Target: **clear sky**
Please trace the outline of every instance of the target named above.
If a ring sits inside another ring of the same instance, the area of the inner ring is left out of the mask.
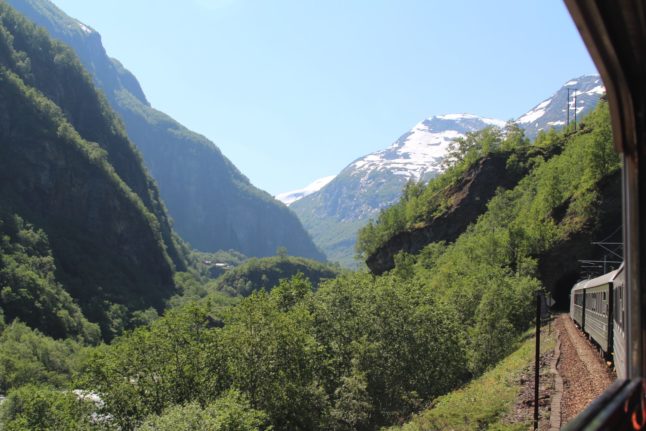
[[[273,194],[299,188],[318,178],[336,173],[356,158],[386,147],[418,122],[431,115],[466,112],[506,120],[520,116],[572,78],[597,72],[561,0],[172,0],[53,0],[63,10],[101,33],[108,55],[117,58],[137,76],[151,104],[195,131],[211,139],[255,185]]]

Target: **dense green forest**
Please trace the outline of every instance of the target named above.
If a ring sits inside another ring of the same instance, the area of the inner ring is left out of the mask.
[[[278,256],[265,258],[254,258],[247,261],[218,278],[215,284],[217,290],[236,295],[247,296],[258,290],[270,290],[283,279],[288,279],[300,273],[313,284],[316,289],[322,280],[335,278],[342,272],[340,267],[329,264],[325,264],[312,260],[299,257],[292,257],[282,253]]]

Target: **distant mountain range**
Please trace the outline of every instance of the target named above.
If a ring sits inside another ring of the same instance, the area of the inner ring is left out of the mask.
[[[433,116],[421,121],[387,148],[367,155],[352,162],[330,181],[318,190],[288,203],[299,217],[317,245],[325,252],[329,259],[351,267],[356,265],[354,258],[354,245],[357,231],[384,208],[397,201],[407,181],[427,181],[442,172],[442,162],[451,141],[466,134],[489,126],[504,127],[506,121],[462,113]],[[576,93],[576,111],[578,120],[586,115],[596,104],[605,90],[599,76],[583,76],[567,82],[552,96],[538,104],[516,120],[531,140],[540,132],[563,127],[567,121],[568,89],[570,89],[570,122],[574,121],[575,112],[574,97]]]
[[[70,46],[76,53],[98,87],[104,92],[111,107],[120,115],[129,137],[142,154],[144,163],[158,184],[161,196],[174,222],[174,229],[196,249],[207,251],[235,249],[249,256],[272,256],[280,246],[287,248],[289,254],[322,260],[326,257],[318,250],[294,213],[267,193],[257,188],[206,138],[189,130],[167,115],[150,106],[136,78],[116,60],[108,57],[101,43],[101,36],[89,26],[68,16],[48,0],[7,0],[8,3],[55,38]]]

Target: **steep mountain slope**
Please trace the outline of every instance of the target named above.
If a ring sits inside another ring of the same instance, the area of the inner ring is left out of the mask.
[[[416,254],[428,244],[434,242],[454,242],[486,209],[487,204],[499,189],[508,189],[514,187],[527,172],[527,163],[509,163],[512,157],[527,159],[526,154],[511,152],[502,152],[482,158],[459,177],[455,183],[447,187],[443,193],[447,198],[450,206],[440,214],[418,228],[398,232],[391,237],[380,247],[366,258],[366,263],[371,272],[379,275],[395,266],[395,254],[402,251],[411,254]]]
[[[83,64],[92,75],[98,87],[104,91],[111,106],[123,119],[128,135],[141,151],[146,165],[158,184],[161,195],[173,219],[176,231],[193,246],[204,251],[235,249],[249,256],[272,256],[280,245],[286,247],[290,254],[320,259],[325,257],[314,245],[298,219],[292,212],[265,192],[255,188],[219,150],[212,142],[184,127],[165,114],[152,108],[146,99],[136,78],[117,61],[108,57],[101,43],[101,36],[89,27],[67,16],[48,0],[7,0],[11,5],[37,24],[43,27],[54,37],[70,45],[77,53]]]
[[[290,206],[298,215],[318,246],[324,251],[331,260],[350,266],[356,265],[353,259],[356,233],[362,227],[382,209],[388,207],[399,199],[405,184],[409,181],[427,181],[443,171],[442,164],[450,143],[457,138],[464,137],[467,132],[473,132],[489,126],[504,127],[505,121],[480,117],[469,114],[449,114],[431,117],[422,121],[402,136],[388,148],[365,156],[351,163],[332,181],[320,190],[294,202]],[[577,95],[576,111],[579,119],[592,110],[605,90],[598,76],[583,76],[567,82],[553,95],[516,120],[529,138],[534,139],[540,131],[563,127],[567,120],[566,106],[569,87],[570,91],[570,122],[574,123],[574,88]]]
[[[405,185],[409,181],[427,180],[442,172],[441,162],[449,144],[455,138],[463,136],[467,132],[479,130],[488,126],[504,126],[504,121],[484,118],[466,114],[451,114],[428,118],[415,126],[386,149],[370,154],[355,161],[348,166],[327,185],[317,192],[295,202],[290,206],[298,215],[319,246],[332,261],[337,261],[347,266],[354,266],[354,245],[357,231],[384,208],[398,200]]]
[[[621,231],[620,157],[613,150],[608,104],[602,101],[591,114],[584,118],[576,132],[570,131],[541,136],[533,145],[509,145],[506,138],[493,145],[482,139],[470,149],[464,159],[428,184],[407,192],[399,202],[381,213],[377,220],[359,233],[359,248],[375,272],[380,273],[409,261],[395,258],[395,254],[404,251],[427,261],[423,266],[430,270],[437,269],[434,253],[438,250],[462,248],[460,259],[448,255],[443,264],[453,266],[458,273],[471,264],[475,255],[479,253],[485,259],[507,259],[511,271],[525,270],[540,278],[542,285],[552,291],[558,307],[567,308],[568,293],[578,276],[582,275],[579,259],[595,259],[603,257],[603,251],[592,243],[604,238],[616,238]],[[516,185],[510,184],[508,173],[497,169],[502,175],[493,175],[477,167],[492,158],[504,155],[510,147],[518,157],[509,157],[505,166],[526,171]],[[496,193],[480,195],[480,203],[470,199],[462,184],[485,186]],[[445,234],[450,230],[471,223],[459,237]],[[459,218],[453,223],[443,223],[445,218]]]
[[[172,276],[175,268],[184,269],[184,256],[173,240],[172,232],[155,186],[146,173],[138,153],[130,143],[119,121],[102,96],[97,93],[91,80],[71,50],[53,41],[42,31],[19,15],[3,2],[0,6],[0,204],[4,219],[26,228],[13,229],[44,236],[34,247],[22,249],[26,256],[48,258],[51,245],[52,271],[41,271],[45,266],[18,269],[3,258],[0,270],[0,305],[8,319],[19,318],[29,322],[24,313],[44,313],[53,311],[61,322],[57,326],[35,321],[34,325],[55,336],[74,335],[82,330],[65,325],[73,307],[51,308],[49,302],[61,300],[57,296],[47,299],[39,293],[45,288],[41,282],[31,283],[30,271],[35,271],[54,288],[60,284],[81,307],[88,319],[100,324],[104,336],[109,338],[127,319],[130,311],[152,307],[162,309],[165,299],[176,291]],[[9,235],[10,242],[22,245],[21,234]],[[22,289],[25,283],[34,290]]]

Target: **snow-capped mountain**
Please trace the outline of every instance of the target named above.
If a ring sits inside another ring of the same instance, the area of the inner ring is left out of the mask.
[[[290,204],[316,243],[326,254],[330,260],[335,260],[349,266],[353,265],[354,245],[357,231],[378,214],[381,209],[391,205],[398,200],[407,180],[426,181],[442,172],[442,163],[450,143],[456,138],[465,136],[467,132],[477,131],[489,126],[504,127],[505,121],[468,114],[450,114],[429,117],[416,125],[385,149],[371,153],[352,162],[331,181],[319,190]],[[568,93],[569,88],[570,123],[574,121],[575,106],[574,97],[576,93],[576,106],[577,120],[592,110],[605,90],[599,76],[583,76],[566,82],[552,97],[544,100],[526,113],[518,117],[517,122],[531,139],[535,138],[539,131],[563,127],[567,121]]]
[[[540,103],[528,112],[517,119],[517,123],[525,129],[525,133],[530,139],[534,139],[540,130],[546,131],[552,128],[560,129],[565,126],[568,120],[568,107],[570,124],[575,121],[575,112],[578,121],[596,106],[600,98],[605,92],[605,88],[599,76],[595,75],[587,75],[566,82],[554,95]]]
[[[318,191],[292,203],[290,207],[295,211],[319,247],[324,250],[330,260],[337,261],[349,266],[353,266],[354,246],[357,231],[379,213],[381,209],[391,205],[399,199],[402,189],[409,180],[427,180],[442,172],[441,163],[451,141],[456,138],[465,136],[467,132],[476,131],[489,126],[504,127],[505,121],[468,114],[450,114],[430,117],[420,122],[385,149],[369,154],[354,161],[344,169],[325,186]]]
[[[504,127],[505,122],[501,120],[481,117],[474,115],[473,114],[452,114],[429,117],[416,125],[386,149],[375,152],[356,160],[342,171],[354,170],[356,175],[370,176],[374,172],[387,172],[401,177],[403,183],[409,180],[429,179],[442,171],[441,163],[450,143],[458,137],[464,137],[467,132],[476,131],[488,126]],[[304,188],[278,194],[274,197],[288,206],[307,196],[320,190],[333,180],[336,176],[328,176],[317,180]]]
[[[353,169],[365,176],[369,176],[372,171],[387,171],[395,175],[403,177],[406,181],[411,179],[415,180],[426,179],[442,171],[441,165],[450,143],[457,138],[464,137],[466,133],[480,130],[488,126],[504,127],[505,122],[501,120],[480,117],[470,114],[449,114],[427,118],[415,126],[386,149],[365,156],[352,163],[347,169]]]
[[[319,190],[325,186],[336,177],[333,175],[331,176],[327,176],[316,180],[310,184],[303,188],[287,192],[280,193],[275,196],[276,199],[282,202],[288,206],[294,202]]]

